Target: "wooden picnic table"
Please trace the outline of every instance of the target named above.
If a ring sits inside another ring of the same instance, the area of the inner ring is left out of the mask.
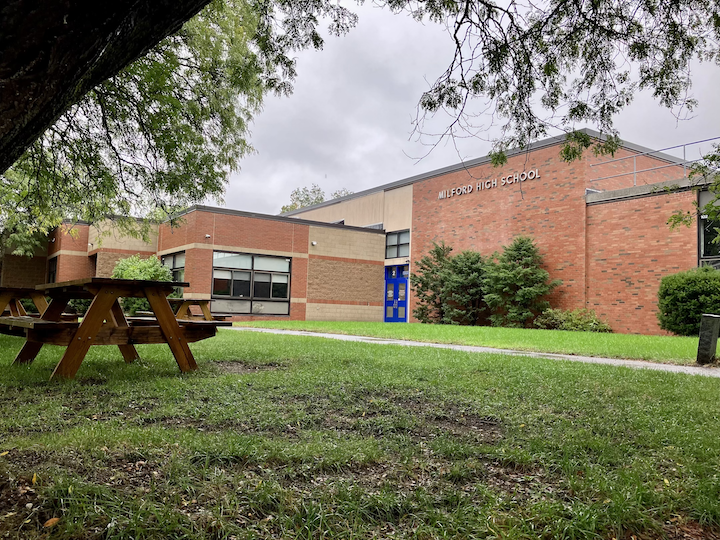
[[[0,333],[25,336],[26,340],[14,363],[28,363],[34,360],[45,343],[67,346],[66,351],[51,376],[73,378],[92,345],[117,345],[127,363],[139,357],[134,344],[167,343],[173,354],[181,371],[185,372],[197,369],[197,365],[187,343],[215,336],[218,326],[230,326],[230,322],[177,320],[167,297],[175,288],[189,286],[184,282],[167,282],[102,278],[95,277],[71,281],[41,285],[35,289],[52,300],[39,318],[23,316],[0,317]],[[126,319],[118,300],[123,297],[147,298],[154,318],[135,321]],[[92,299],[91,304],[81,323],[62,320],[62,314],[70,299]]]
[[[205,320],[210,321],[214,319],[209,307],[210,301],[210,297],[204,298],[195,298],[191,299],[187,298],[169,298],[168,300],[174,312],[177,319],[192,320]],[[192,313],[190,308],[193,306],[198,306],[202,312],[202,316],[197,316]]]
[[[45,296],[40,292],[34,288],[24,288],[0,287],[0,314],[8,310],[12,316],[26,316],[27,314],[20,300],[27,299],[32,300],[40,315],[42,314],[48,306]]]

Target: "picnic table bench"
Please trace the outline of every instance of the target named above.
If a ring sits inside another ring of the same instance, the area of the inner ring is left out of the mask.
[[[52,299],[39,318],[27,316],[0,316],[0,333],[23,336],[26,340],[14,363],[28,363],[34,360],[44,344],[52,344],[68,347],[52,375],[73,379],[91,345],[117,345],[127,363],[139,357],[134,344],[148,344],[167,343],[171,350],[181,371],[185,372],[198,369],[187,343],[215,336],[218,326],[231,326],[229,321],[177,320],[167,298],[174,288],[189,286],[184,282],[166,282],[101,278],[88,278],[79,280],[41,285],[35,289]],[[126,319],[118,300],[122,297],[139,297],[148,299],[154,317]],[[71,299],[92,299],[91,305],[81,322],[61,320],[63,311]]]

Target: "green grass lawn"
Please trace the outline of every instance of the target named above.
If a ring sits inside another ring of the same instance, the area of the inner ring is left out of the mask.
[[[200,370],[181,375],[166,346],[138,346],[142,360],[126,366],[115,347],[93,348],[73,381],[47,381],[63,349],[47,346],[31,367],[9,365],[23,341],[0,335],[0,538],[46,539],[444,538],[603,539],[706,538],[720,531],[720,379],[543,359],[345,342],[222,330],[217,337],[192,345]],[[42,528],[50,518],[60,518],[53,527]]]
[[[427,342],[492,347],[496,348],[641,360],[680,364],[692,364],[696,362],[698,338],[670,336],[653,336],[563,331],[550,330],[415,324],[395,324],[367,322],[283,321],[260,321],[249,323],[236,323],[234,325],[346,334]]]

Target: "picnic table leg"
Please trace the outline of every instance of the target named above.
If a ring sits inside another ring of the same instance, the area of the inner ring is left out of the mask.
[[[20,364],[31,363],[38,355],[42,347],[43,343],[31,342],[26,342],[14,360],[13,364]],[[41,320],[59,321],[64,310],[67,305],[68,299],[57,298],[51,301],[47,308],[41,313]]]
[[[20,299],[14,297],[10,300],[9,307],[12,316],[17,317],[22,316],[26,316],[27,314],[24,308],[21,303]]]
[[[30,296],[40,315],[42,315],[48,307],[48,303],[44,295],[38,292],[30,293]]]
[[[116,300],[111,309],[111,320],[115,327],[120,327],[124,328],[129,327],[119,302]],[[117,345],[126,363],[130,363],[139,358],[139,354],[133,344],[127,344],[125,345]]]
[[[79,327],[76,331],[61,360],[56,367],[51,377],[59,376],[66,378],[74,378],[75,375],[103,324],[104,319],[110,316],[111,308],[119,296],[118,292],[112,287],[102,287],[93,300]]]
[[[204,316],[205,320],[210,321],[214,320],[213,319],[211,312],[209,308],[209,301],[200,301],[199,304],[200,307]]]
[[[197,365],[191,352],[173,311],[165,295],[161,290],[154,288],[146,288],[145,293],[163,334],[176,360],[181,371],[186,372],[197,369]]]
[[[13,298],[12,293],[2,293],[4,294],[0,294],[0,313],[2,313],[8,306],[10,302]]]
[[[179,307],[175,314],[176,319],[184,319],[189,318],[189,311],[190,303],[186,301],[179,306]]]

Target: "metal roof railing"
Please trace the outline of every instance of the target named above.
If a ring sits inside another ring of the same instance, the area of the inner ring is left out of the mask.
[[[590,164],[590,167],[596,167],[626,160],[633,159],[633,169],[632,171],[591,179],[590,182],[594,182],[624,176],[633,175],[633,186],[637,185],[637,174],[673,167],[683,166],[683,177],[687,177],[687,171],[688,165],[703,160],[702,156],[695,159],[687,159],[687,148],[699,144],[720,140],[720,137],[713,138],[705,139],[668,147],[658,150],[643,152],[632,155],[601,162]],[[637,168],[637,157],[648,156],[661,160],[672,162],[667,164],[639,170]],[[668,154],[656,155],[670,150],[674,150],[682,148],[682,158],[676,157]]]

